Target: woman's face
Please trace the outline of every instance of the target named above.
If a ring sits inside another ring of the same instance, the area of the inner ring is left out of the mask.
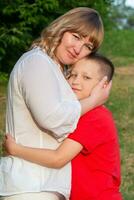
[[[57,60],[61,65],[65,64],[68,65],[73,64],[77,61],[83,58],[89,54],[91,53],[92,47],[93,47],[91,42],[89,41],[89,37],[82,37],[77,33],[69,32],[65,32],[63,35],[61,42],[57,48],[56,51],[56,56]]]

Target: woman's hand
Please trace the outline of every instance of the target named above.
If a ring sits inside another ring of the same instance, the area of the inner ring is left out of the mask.
[[[4,144],[3,142],[3,147],[5,151],[6,155],[15,155],[15,153],[17,150],[17,146],[18,146],[15,141],[15,140],[10,134],[6,134],[5,137]]]
[[[81,114],[82,115],[98,106],[99,106],[105,103],[107,100],[109,96],[111,89],[112,85],[112,81],[111,80],[108,84],[107,81],[107,77],[104,77],[94,88],[91,93],[91,94],[88,98],[81,100],[80,99],[81,107],[82,108],[81,111],[82,111]]]
[[[92,101],[93,102],[95,107],[96,107],[105,103],[107,100],[110,94],[111,89],[112,85],[112,81],[111,80],[108,84],[107,79],[107,77],[105,77],[96,85],[95,89],[94,87],[91,93],[91,96],[90,97]]]

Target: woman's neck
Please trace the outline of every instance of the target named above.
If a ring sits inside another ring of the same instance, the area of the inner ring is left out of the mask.
[[[56,58],[53,60],[57,63],[55,64],[59,64],[57,65],[59,66],[61,71],[62,71],[63,74],[64,70],[64,65],[63,64],[59,62],[57,58]]]

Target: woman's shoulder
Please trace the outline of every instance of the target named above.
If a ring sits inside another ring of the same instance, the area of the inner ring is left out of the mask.
[[[19,65],[23,65],[25,66],[30,65],[35,66],[35,65],[39,67],[37,68],[44,66],[44,64],[47,68],[47,66],[51,68],[54,67],[52,66],[56,64],[55,63],[50,57],[50,55],[49,57],[45,51],[43,51],[40,47],[36,47],[34,48],[29,50],[23,54],[17,62],[16,64]]]
[[[50,58],[45,51],[44,51],[39,47],[35,47],[31,49],[24,53],[22,56],[24,59],[28,59],[30,57],[43,57],[44,59],[47,58],[45,59],[50,59]]]

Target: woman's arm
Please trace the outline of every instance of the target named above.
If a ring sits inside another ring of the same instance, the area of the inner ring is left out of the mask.
[[[57,71],[57,66],[52,62],[48,56],[43,53],[38,53],[28,57],[25,61],[22,67],[22,71],[19,86],[21,94],[30,113],[32,117],[36,122],[41,129],[46,129],[54,133],[55,137],[58,138],[62,137],[63,135],[73,131],[76,127],[81,113],[81,107],[79,101],[75,97],[75,96],[66,82],[66,80],[62,76],[58,69]]]
[[[112,85],[112,81],[111,81],[107,84],[106,85],[107,77],[104,77],[96,86],[92,91],[91,96],[90,94],[89,98],[86,98],[80,101],[81,107],[81,115],[85,114],[86,112],[91,110],[96,107],[105,103],[109,96],[111,89]]]
[[[54,168],[60,168],[62,167],[70,161],[82,150],[83,146],[79,143],[73,140],[68,138],[64,140],[64,142],[55,150],[43,149],[26,147],[19,144],[16,144],[15,141],[11,135],[6,135],[6,140],[5,138],[4,146],[6,149],[7,154],[21,158],[34,163],[44,166]]]

